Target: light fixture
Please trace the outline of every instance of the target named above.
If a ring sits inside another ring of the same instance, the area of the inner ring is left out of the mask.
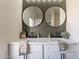
[[[30,2],[30,0],[25,0],[28,2]]]
[[[63,0],[53,0],[53,2],[61,2]]]
[[[37,2],[40,2],[42,0],[37,0]]]
[[[50,0],[48,0],[48,3],[53,2]]]
[[[47,1],[45,0],[41,0],[45,3]]]
[[[37,2],[34,0],[32,0],[32,2]]]
[[[57,0],[53,0],[53,2],[57,2]]]
[[[28,2],[41,2],[42,1],[43,3],[48,2],[48,3],[53,2],[61,2],[62,0],[25,0]]]
[[[58,2],[61,2],[63,0],[58,0]]]

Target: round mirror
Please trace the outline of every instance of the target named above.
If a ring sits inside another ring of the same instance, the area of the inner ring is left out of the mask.
[[[31,6],[27,8],[24,10],[22,17],[23,17],[23,19],[24,23],[29,26],[32,27],[39,25],[42,21],[43,17],[43,13],[42,13],[41,9],[35,6]]]
[[[55,27],[60,26],[65,22],[66,15],[64,10],[60,7],[56,6],[52,7],[51,7],[46,11],[45,16],[46,22],[50,25]]]

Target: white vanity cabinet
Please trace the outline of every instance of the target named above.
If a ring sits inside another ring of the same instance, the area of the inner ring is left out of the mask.
[[[58,45],[56,44],[30,44],[29,47],[29,51],[28,49],[29,53],[27,56],[27,59],[61,59],[61,56],[59,52]]]
[[[75,42],[77,43],[73,42],[75,43],[71,42],[73,43],[70,42],[66,44],[68,44],[68,46],[67,50],[63,51],[59,51],[59,47],[58,43],[53,41],[54,42],[50,42],[49,41],[45,42],[28,42],[28,44],[27,48],[28,54],[26,56],[27,58],[25,59],[79,59],[79,43]],[[23,55],[19,55],[19,43],[11,43],[9,46],[9,54],[10,58],[8,59],[24,59]]]
[[[58,45],[56,44],[46,44],[48,45],[44,45],[44,59],[61,59],[61,54],[60,56]]]
[[[28,59],[43,59],[43,48],[41,44],[30,44],[29,47],[27,58]]]
[[[53,41],[51,45],[51,43],[47,44],[29,44],[30,46],[29,52],[31,52],[27,55],[27,59],[79,59],[79,44],[73,44],[75,43],[71,44],[68,44],[68,49],[64,51],[59,51],[59,47],[57,43],[56,45],[55,42],[53,45]]]

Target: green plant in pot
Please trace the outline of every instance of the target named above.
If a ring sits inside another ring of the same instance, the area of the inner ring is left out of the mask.
[[[61,35],[63,38],[68,39],[69,39],[70,33],[66,31],[64,32],[62,32]]]

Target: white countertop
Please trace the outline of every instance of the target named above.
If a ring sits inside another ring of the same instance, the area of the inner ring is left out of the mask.
[[[68,39],[58,38],[28,38],[21,40],[17,42],[13,42],[10,44],[16,44],[14,43],[18,44],[18,43],[26,41],[28,44],[58,44],[58,41],[66,42],[68,44],[79,44],[79,42],[75,42]]]
[[[30,38],[25,39],[30,41],[27,43],[32,44],[58,44],[58,41],[66,42],[68,44],[79,44],[79,42],[76,42],[68,39],[58,38],[32,38],[28,39]]]

